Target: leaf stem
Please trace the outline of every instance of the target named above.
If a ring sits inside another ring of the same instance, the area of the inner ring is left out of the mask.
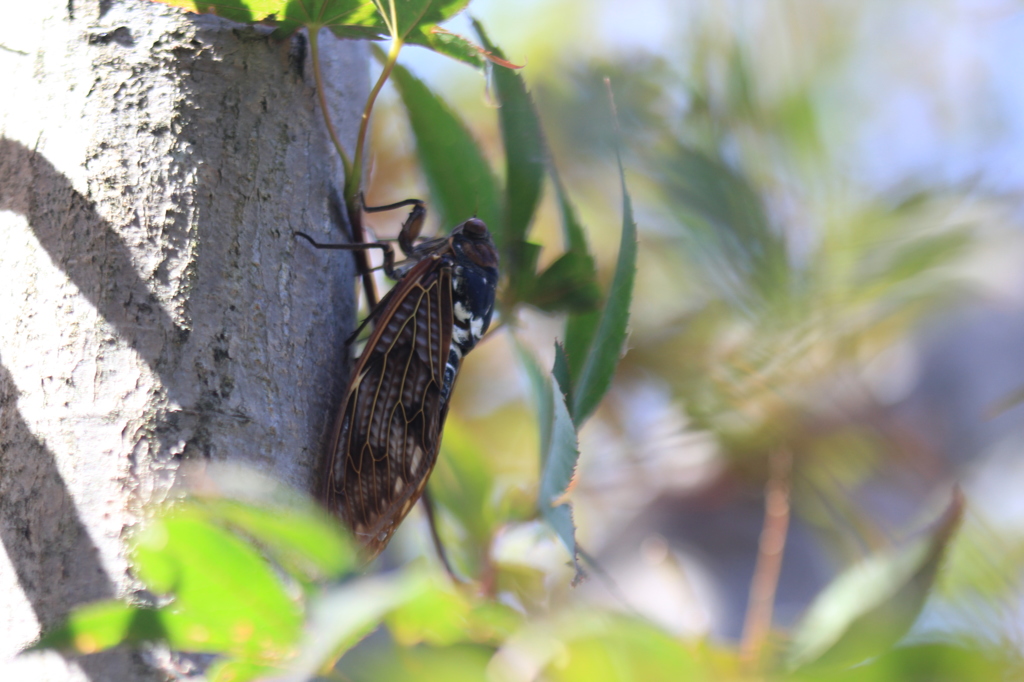
[[[345,195],[347,202],[355,199],[361,180],[361,172],[363,155],[370,117],[376,98],[393,70],[403,43],[400,39],[394,38],[386,58],[380,75],[370,92],[362,114],[356,143],[354,161],[354,171],[351,176],[347,176]],[[380,50],[374,46],[375,55],[380,58]]]
[[[751,586],[741,645],[741,660],[748,669],[755,669],[762,658],[764,647],[772,625],[774,604],[781,568],[790,519],[790,500],[792,469],[792,454],[786,449],[778,449],[769,456],[769,478],[766,485],[765,516],[759,541],[758,554]]]
[[[318,37],[321,27],[317,26],[310,26],[309,33],[311,56],[317,93],[323,118],[330,138],[336,149],[342,161],[346,179],[346,186],[353,173],[353,166],[339,139],[331,118],[324,88],[319,55],[319,42]],[[346,204],[349,199],[346,195]]]

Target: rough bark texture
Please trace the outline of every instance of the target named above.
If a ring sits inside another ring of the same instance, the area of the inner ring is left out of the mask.
[[[6,19],[0,35],[0,448],[0,680],[139,680],[163,677],[134,652],[113,652],[75,659],[48,654],[14,658],[15,652],[61,620],[74,604],[125,594],[131,584],[122,541],[146,502],[162,499],[186,460],[241,461],[296,487],[309,490],[318,453],[344,381],[344,338],[352,323],[352,260],[347,255],[320,253],[292,238],[292,229],[341,237],[329,197],[341,185],[340,168],[321,121],[304,37],[276,43],[262,31],[145,2],[51,0],[20,3],[24,15]],[[351,142],[366,90],[365,47],[324,36],[325,68],[336,123],[344,140]]]

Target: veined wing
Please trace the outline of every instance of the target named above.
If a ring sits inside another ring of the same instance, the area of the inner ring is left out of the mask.
[[[452,341],[453,315],[451,262],[447,257],[435,254],[421,260],[405,275],[380,304],[384,306],[354,370],[324,464],[322,498],[347,523],[372,558],[382,550],[401,521],[421,495],[437,457],[448,400],[442,389]]]

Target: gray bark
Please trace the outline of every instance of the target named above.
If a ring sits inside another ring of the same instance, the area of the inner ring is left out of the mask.
[[[323,127],[304,37],[274,43],[263,31],[143,1],[21,2],[23,14],[0,28],[0,446],[0,680],[129,680],[162,678],[139,654],[117,651],[75,659],[48,654],[14,657],[18,650],[61,621],[74,604],[125,595],[132,585],[122,539],[142,514],[142,506],[165,496],[183,461],[240,461],[300,489],[310,490],[315,462],[344,382],[346,333],[352,328],[353,279],[351,255],[316,251],[292,238],[296,229],[341,239],[330,197],[341,185],[340,165]],[[351,145],[366,90],[365,47],[335,40],[325,33],[322,40],[332,109],[342,140]]]

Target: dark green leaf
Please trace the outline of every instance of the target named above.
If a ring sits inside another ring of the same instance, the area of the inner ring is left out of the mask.
[[[546,311],[566,311],[578,314],[595,310],[599,305],[601,298],[601,291],[595,279],[595,264],[590,254],[573,251],[564,254],[539,275],[532,279],[522,301]]]
[[[637,238],[630,197],[626,188],[624,172],[620,160],[619,167],[623,199],[623,223],[617,265],[606,304],[601,314],[578,376],[572,375],[574,388],[572,409],[573,421],[581,426],[591,415],[609,388],[625,344],[628,327],[630,307],[636,270],[637,248]],[[577,350],[580,340],[573,337],[586,333],[582,326],[588,322],[576,322],[580,330],[571,337],[567,328],[566,348],[571,370],[574,361],[571,353]]]
[[[567,357],[563,345],[557,341],[555,343],[555,356],[552,374],[559,388],[564,396],[567,404],[571,404],[572,388]]]
[[[498,243],[502,243],[504,232],[498,205],[497,183],[478,145],[458,115],[407,70],[397,64],[392,76],[407,111],[417,145],[420,161],[434,201],[440,212],[443,226],[451,227],[473,216],[479,217],[487,224]]]
[[[578,312],[570,315],[566,321],[564,353],[568,380],[563,386],[569,386],[579,377],[595,334],[600,317],[598,312]],[[552,166],[550,170],[558,201],[565,244],[567,251],[587,254],[595,271],[590,275],[596,283],[596,268],[589,253],[585,231],[579,222],[557,170]],[[573,406],[572,391],[566,390],[566,396],[570,398],[569,405]]]
[[[584,253],[589,253],[585,230],[579,222],[574,209],[559,175],[553,164],[549,168],[555,189],[558,202],[566,250]]]
[[[570,384],[573,388],[573,402],[568,404],[574,405],[576,386],[592,345],[601,317],[600,311],[572,314],[566,319],[564,346],[566,362],[569,369]]]
[[[962,494],[956,490],[953,501],[930,533],[901,551],[872,557],[842,574],[819,594],[796,629],[786,659],[790,668],[813,667],[842,667],[858,663],[891,647],[907,632],[917,617],[930,591],[946,548],[961,518],[964,504]]]
[[[496,68],[493,72],[493,81],[500,106],[499,117],[506,159],[506,186],[505,199],[506,241],[512,242],[525,240],[529,226],[539,202],[544,178],[547,154],[539,118],[534,104],[520,73],[512,69]],[[485,48],[499,58],[504,58],[503,53],[490,41],[479,22],[474,21],[474,27]],[[512,272],[518,272],[518,263],[511,263]]]

